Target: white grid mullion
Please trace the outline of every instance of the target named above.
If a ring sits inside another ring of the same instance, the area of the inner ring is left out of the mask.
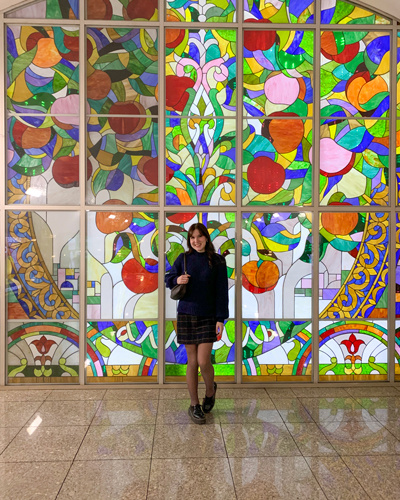
[[[158,285],[158,358],[157,362],[158,370],[158,384],[162,387],[165,383],[165,340],[166,315],[165,298],[166,290],[164,282],[165,271],[166,241],[165,237],[166,231],[166,203],[165,194],[166,177],[165,173],[166,169],[165,157],[166,153],[165,139],[166,127],[166,114],[164,105],[165,99],[165,31],[166,27],[165,14],[165,1],[159,0],[158,55],[159,78],[158,81],[159,95],[158,106],[158,126],[159,136],[158,141],[159,149],[158,153],[159,163],[158,190],[159,216],[158,264],[159,268]]]
[[[0,260],[0,387],[5,385],[7,380],[7,325],[6,302],[6,256],[5,252]],[[6,182],[6,173],[7,163],[6,158],[7,146],[7,136],[6,129],[7,119],[5,109],[6,95],[3,91],[3,97],[0,101],[0,114],[3,118],[0,123],[0,135],[4,147],[0,160],[2,174],[0,180],[1,191],[0,198],[1,215],[0,220],[0,248],[6,249],[6,218],[7,214],[5,210]],[[6,52],[7,48],[6,37],[6,27],[3,21],[3,14],[0,12],[0,40],[3,40],[3,48],[0,52],[0,65],[2,88],[6,89]]]
[[[321,41],[320,8],[321,0],[315,0],[316,13],[315,18],[316,26],[316,30],[314,34],[314,92],[313,115],[313,135],[312,139],[313,147],[313,166],[312,205],[311,209],[312,217],[312,324],[312,380],[313,384],[318,384],[319,380],[319,181],[320,171],[319,167],[320,161],[320,129],[321,87],[320,80],[321,58]]]
[[[86,71],[87,67],[86,60],[86,43],[87,37],[86,28],[84,23],[85,11],[85,2],[81,1],[79,7],[79,100],[80,107],[79,126],[79,176],[80,206],[79,210],[80,216],[79,222],[80,226],[80,259],[79,282],[79,385],[85,385],[86,381],[86,370],[85,366],[87,347],[87,334],[86,311],[87,294],[86,271],[86,214],[85,210],[86,198],[86,173],[87,169],[86,160],[87,129],[86,106]]]
[[[397,108],[397,94],[396,90],[397,86],[397,27],[395,23],[392,28],[391,44],[390,75],[390,123],[389,138],[390,142],[389,147],[390,160],[389,165],[389,205],[390,209],[389,220],[389,248],[388,298],[387,339],[388,371],[388,379],[391,384],[395,379],[395,340],[396,318],[396,236],[396,207],[397,201],[396,148]]]
[[[244,13],[243,0],[238,0],[237,11],[238,28],[237,33],[237,40],[236,86],[237,96],[236,103],[237,107],[236,140],[236,174],[235,183],[236,189],[235,232],[236,236],[235,255],[235,357],[235,382],[242,385],[242,367],[243,357],[242,334],[242,285],[237,276],[241,276],[242,258],[242,215],[243,211],[242,200],[243,168],[243,128],[244,124],[243,107],[243,49],[244,29],[245,25],[242,14]]]

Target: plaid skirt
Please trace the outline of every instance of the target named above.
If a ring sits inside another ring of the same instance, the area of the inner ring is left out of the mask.
[[[213,317],[206,317],[190,315],[178,313],[177,318],[177,340],[179,344],[190,344],[213,343],[217,341],[216,332],[216,319]]]

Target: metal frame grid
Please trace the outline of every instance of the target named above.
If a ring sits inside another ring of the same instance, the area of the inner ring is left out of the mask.
[[[319,165],[320,155],[319,149],[320,131],[320,80],[314,76],[320,74],[320,33],[324,30],[357,31],[361,30],[386,32],[391,35],[391,98],[390,118],[380,118],[390,121],[390,132],[389,205],[378,211],[390,213],[390,232],[388,328],[389,336],[388,354],[389,384],[394,382],[395,275],[396,193],[396,134],[397,112],[395,95],[397,58],[397,20],[382,11],[383,16],[393,20],[389,25],[323,25],[320,21],[321,0],[315,0],[315,24],[250,24],[243,22],[243,0],[237,0],[237,18],[235,23],[190,23],[191,29],[229,28],[237,30],[237,89],[243,89],[243,31],[247,28],[253,30],[288,30],[303,29],[314,32],[313,133],[313,165]],[[109,206],[85,205],[86,189],[86,155],[81,154],[79,179],[81,204],[76,206],[10,205],[6,204],[6,182],[5,175],[0,176],[0,247],[6,249],[6,219],[8,212],[18,209],[30,211],[69,211],[80,212],[80,306],[79,325],[80,330],[79,387],[86,387],[86,333],[87,329],[86,312],[86,216],[89,211],[110,211]],[[0,136],[3,143],[3,153],[0,160],[3,172],[6,172],[6,138],[7,134],[5,97],[6,93],[6,25],[23,25],[78,26],[80,31],[80,56],[79,83],[80,109],[86,109],[86,99],[86,37],[87,29],[94,24],[98,27],[110,27],[110,21],[85,20],[85,2],[80,0],[80,20],[21,19],[5,18],[4,13],[0,13],[0,35],[3,40],[3,49],[0,54],[1,89],[3,97],[0,101],[0,112],[4,118],[0,122]],[[164,197],[156,207],[139,206],[142,212],[159,212],[159,235],[165,235],[165,218],[167,212],[234,212],[236,216],[236,269],[241,270],[242,214],[249,211],[249,207],[241,205],[242,179],[242,157],[238,146],[236,185],[237,198],[235,206],[223,209],[219,207],[166,206]],[[318,380],[319,336],[318,265],[319,261],[318,246],[313,244],[312,277],[313,294],[312,311],[312,383],[288,382],[285,386],[322,385]],[[158,343],[158,386],[165,386],[165,288],[164,284],[165,264],[165,241],[161,241],[159,262]],[[319,235],[319,214],[325,212],[343,212],[343,207],[319,206],[319,169],[313,168],[313,204],[306,207],[260,206],[259,211],[273,211],[299,213],[306,211],[312,213],[312,234]],[[1,258],[0,266],[0,386],[7,386],[7,321],[5,284],[6,280],[6,269],[5,258]],[[158,30],[159,52],[159,82],[165,82],[165,28],[189,28],[188,24],[165,22],[165,1],[159,0],[159,22],[133,22],[137,28],[154,28]],[[242,293],[237,271],[235,287],[236,334],[235,345],[235,385],[242,386]],[[159,104],[159,194],[165,193],[164,159],[165,149],[165,131],[166,117],[165,108]],[[237,144],[242,145],[243,106],[240,93],[237,104]],[[79,121],[80,133],[80,151],[86,151],[86,134],[87,116],[81,112]],[[111,24],[121,27],[132,27],[132,21],[112,21]],[[163,103],[165,98],[165,85],[159,84],[159,103]],[[377,207],[362,207],[364,212],[377,212]],[[127,211],[128,207],[113,206],[113,211]],[[359,212],[360,207],[347,207],[348,212]],[[272,384],[256,382],[250,386],[270,386]],[[349,2],[370,9],[370,7],[359,1]],[[106,380],[100,385],[116,387],[115,383],[109,384]],[[130,210],[137,211],[137,206],[132,206]],[[141,385],[155,387],[154,383]],[[328,385],[338,385],[335,381]]]

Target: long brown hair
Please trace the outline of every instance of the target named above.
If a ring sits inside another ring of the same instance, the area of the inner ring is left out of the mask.
[[[190,240],[193,234],[196,229],[200,232],[201,235],[206,237],[206,242],[205,251],[207,255],[210,267],[212,267],[213,261],[213,256],[215,253],[215,249],[210,237],[209,233],[205,225],[201,223],[195,223],[190,226],[188,232],[187,239],[188,253],[192,253],[194,250],[191,245]]]

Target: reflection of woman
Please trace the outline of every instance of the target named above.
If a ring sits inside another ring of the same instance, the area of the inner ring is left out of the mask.
[[[205,423],[205,413],[209,413],[214,405],[217,385],[214,381],[214,370],[211,361],[211,354],[213,342],[221,339],[224,321],[228,316],[228,282],[225,258],[216,253],[208,232],[205,226],[199,222],[189,228],[187,239],[188,252],[186,254],[186,264],[187,274],[184,273],[184,261],[183,254],[179,255],[165,278],[166,286],[171,289],[177,284],[187,283],[187,290],[185,296],[179,301],[177,323],[177,342],[185,345],[187,356],[187,370],[186,377],[191,403],[188,411],[189,415],[194,422],[200,424]],[[206,393],[201,406],[199,402],[198,389],[198,370],[199,366],[206,386]]]

